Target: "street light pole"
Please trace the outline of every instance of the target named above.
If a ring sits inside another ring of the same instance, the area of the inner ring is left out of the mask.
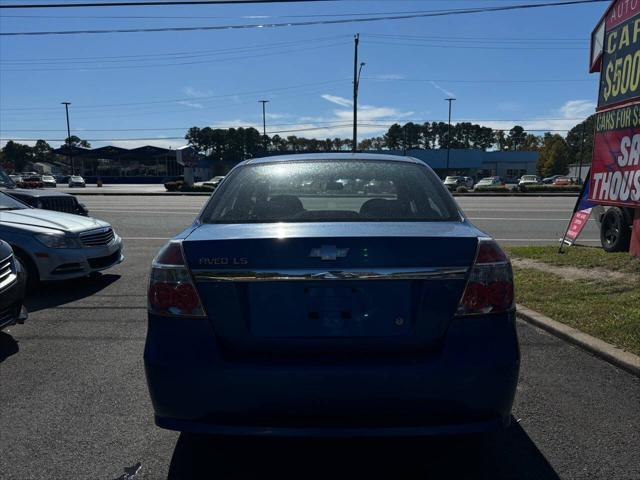
[[[263,129],[263,146],[266,152],[267,148],[267,144],[266,125],[266,103],[269,103],[269,100],[259,100],[259,103],[262,103],[262,107]]]
[[[445,178],[449,174],[450,158],[450,148],[451,126],[451,120],[452,102],[457,99],[450,97],[445,99],[445,101],[448,101],[448,122],[447,145],[447,150],[446,165]]]
[[[71,148],[70,122],[69,121],[69,110],[68,108],[71,103],[69,102],[60,102],[65,106],[66,118],[67,130],[68,134],[66,144],[67,144],[69,164],[71,168],[71,174],[75,173]]]

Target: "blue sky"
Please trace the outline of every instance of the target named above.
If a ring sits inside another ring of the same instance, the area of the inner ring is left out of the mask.
[[[177,147],[185,141],[160,137],[182,137],[189,126],[262,126],[260,99],[268,99],[268,132],[319,138],[350,136],[354,33],[361,33],[360,58],[365,63],[360,92],[360,138],[381,134],[393,122],[447,120],[446,96],[454,95],[453,121],[474,121],[498,128],[509,128],[516,123],[532,130],[570,128],[594,110],[598,76],[588,74],[589,35],[608,3],[542,9],[335,25],[161,33],[128,33],[66,36],[0,37],[0,144],[8,139],[65,138],[64,101],[70,101],[72,133],[91,140],[94,146],[109,144],[131,147],[148,144]],[[372,1],[356,0],[294,4],[179,6],[85,9],[1,10],[0,32],[251,24],[320,20],[316,15],[417,11],[526,3],[513,0],[491,1]],[[100,142],[94,139],[139,139]],[[111,18],[128,16],[161,18]]]

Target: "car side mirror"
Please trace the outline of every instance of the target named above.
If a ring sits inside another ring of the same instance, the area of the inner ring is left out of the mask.
[[[88,217],[89,211],[85,204],[83,203],[78,203],[78,209],[80,214]]]

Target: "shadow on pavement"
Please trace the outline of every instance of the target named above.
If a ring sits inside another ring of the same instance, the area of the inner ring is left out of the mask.
[[[19,351],[19,347],[17,342],[11,335],[4,332],[0,332],[0,363],[10,356],[13,355]]]
[[[25,304],[29,312],[33,312],[66,304],[88,297],[99,292],[121,278],[121,275],[107,274],[98,275],[60,282],[49,282],[40,284],[37,289],[29,293],[27,298]]]
[[[169,480],[197,478],[218,479],[246,479],[269,478],[287,479],[316,478],[330,479],[385,478],[456,479],[512,479],[559,480],[558,476],[532,441],[519,425],[513,425],[507,431],[481,439],[466,438],[396,439],[280,439],[254,438],[223,438],[181,434],[175,448],[168,475]]]

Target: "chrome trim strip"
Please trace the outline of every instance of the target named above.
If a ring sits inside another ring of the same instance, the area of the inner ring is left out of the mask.
[[[358,269],[327,270],[323,269],[290,269],[280,270],[272,269],[250,270],[192,270],[196,282],[253,282],[276,281],[320,281],[343,280],[438,280],[447,279],[464,280],[468,269],[464,267],[446,267],[426,268],[375,268],[370,270]]]
[[[1,282],[0,280],[0,292],[4,291],[4,290],[10,286],[17,280],[17,276],[16,274],[12,272],[9,276],[5,277]]]

